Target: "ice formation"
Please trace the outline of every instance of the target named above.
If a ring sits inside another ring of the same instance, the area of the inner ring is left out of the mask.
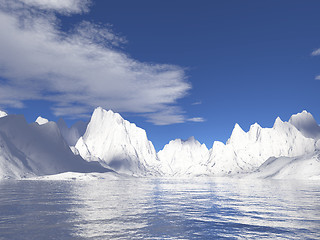
[[[160,163],[153,145],[148,139],[145,130],[138,127],[136,125],[125,120],[117,113],[112,112],[111,110],[107,111],[99,107],[95,109],[84,135],[80,138],[75,146],[81,156],[88,161],[98,161],[113,169],[118,172],[135,175],[159,175],[159,165]]]
[[[65,122],[61,117],[57,122],[57,124],[63,137],[69,146],[75,146],[75,145],[81,136],[85,133],[88,123],[81,121],[79,121],[74,124],[69,128]]]
[[[47,119],[40,116],[36,119],[36,121],[35,122],[39,124],[40,125],[41,125],[45,124],[49,122]]]
[[[68,171],[79,172],[89,172],[96,171],[100,172],[111,171],[97,164],[91,164],[85,161],[80,157],[73,154],[71,150],[62,137],[58,128],[55,122],[51,122],[41,125],[34,123],[28,124],[22,115],[9,115],[0,119],[0,178],[19,178],[37,175],[57,174]]]
[[[89,123],[79,122],[69,128],[61,118],[57,124],[41,117],[37,118],[36,123],[28,124],[22,115],[8,115],[0,110],[0,178],[16,178],[33,177],[56,174],[52,177],[44,177],[40,179],[73,179],[72,175],[79,179],[91,179],[108,178],[107,174],[97,175],[92,172],[107,172],[118,173],[133,176],[172,176],[176,177],[207,176],[227,176],[267,178],[274,178],[319,179],[320,173],[320,128],[311,114],[306,111],[293,115],[288,122],[283,122],[280,118],[276,119],[272,128],[263,128],[256,123],[251,126],[248,132],[243,131],[240,126],[236,124],[228,141],[224,143],[216,141],[210,150],[193,137],[186,140],[177,139],[169,142],[162,150],[157,153],[152,143],[148,140],[146,131],[123,119],[119,114],[98,107],[94,111]]]

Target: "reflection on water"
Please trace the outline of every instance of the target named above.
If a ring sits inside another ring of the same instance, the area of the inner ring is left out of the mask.
[[[320,183],[299,181],[254,180],[237,180],[208,178],[186,179],[164,179],[130,179],[108,180],[81,182],[63,181],[8,181],[0,182],[0,239],[122,239],[219,239],[223,238],[240,239],[246,238],[289,239],[320,239]]]

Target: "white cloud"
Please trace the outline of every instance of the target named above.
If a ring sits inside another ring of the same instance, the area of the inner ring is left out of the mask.
[[[310,54],[313,56],[319,56],[320,54],[320,48],[315,50]],[[320,80],[320,75],[317,75],[315,78],[315,80]]]
[[[158,112],[149,114],[145,114],[148,119],[148,121],[153,123],[156,125],[168,125],[178,123],[182,123],[186,122],[186,119],[182,111],[177,107],[169,107],[166,109],[164,109]]]
[[[79,13],[83,12],[88,11],[88,9],[90,2],[89,0],[19,0],[22,2],[30,6],[36,7],[45,10],[52,10],[56,11],[60,13],[64,13],[68,14],[73,13]]]
[[[316,56],[320,55],[320,48],[315,50],[311,53],[312,56]]]
[[[191,104],[192,105],[201,105],[203,103],[200,101],[198,101]]]
[[[53,110],[56,115],[63,116],[81,117],[86,116],[97,106],[120,112],[131,112],[140,114],[146,117],[148,121],[161,125],[185,122],[186,118],[183,112],[178,106],[174,106],[177,99],[184,97],[192,86],[186,81],[184,69],[174,65],[144,63],[131,58],[116,47],[126,42],[123,38],[116,35],[107,27],[103,28],[98,25],[87,22],[80,23],[76,29],[68,35],[59,31],[57,27],[57,20],[53,13],[49,14],[41,10],[25,6],[34,6],[44,9],[51,9],[61,12],[72,13],[81,12],[89,1],[67,0],[44,0],[20,0],[12,1],[0,0],[0,54],[0,107],[23,107],[26,100],[48,100],[54,103]]]
[[[187,121],[194,122],[205,122],[205,119],[201,117],[193,117],[195,118],[191,118],[187,119]]]

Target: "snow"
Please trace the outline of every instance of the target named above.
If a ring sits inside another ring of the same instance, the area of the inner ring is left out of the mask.
[[[33,176],[32,170],[28,163],[28,162],[25,155],[16,148],[9,140],[6,136],[5,134],[0,131],[0,179],[14,179],[18,178],[23,177]]]
[[[296,127],[303,135],[307,137],[316,139],[320,139],[320,127],[312,116],[313,115],[305,110],[302,112],[291,116],[289,123],[290,123]]]
[[[213,144],[212,148],[209,150],[194,139],[189,140],[184,142],[179,139],[172,141],[161,150],[158,154],[161,164],[161,168],[165,175],[181,176],[196,175],[223,176],[229,175],[230,176],[237,174],[254,171],[271,157],[296,157],[305,155],[311,153],[320,148],[320,142],[315,139],[307,137],[304,133],[300,131],[290,122],[284,122],[278,117],[275,121],[273,128],[262,128],[257,122],[251,126],[247,133],[236,123],[231,135],[226,144],[216,141]],[[297,119],[294,116],[290,119]],[[303,111],[302,115],[306,114]]]
[[[40,116],[36,119],[36,121],[35,122],[39,124],[40,125],[41,125],[45,124],[49,122],[47,119]]]
[[[161,168],[162,172],[168,175],[172,176],[191,175],[195,176],[205,174],[206,172],[205,160],[207,160],[209,156],[209,151],[205,144],[200,144],[194,137],[190,137],[188,140],[184,141],[180,139],[172,140],[165,146],[163,150],[159,151],[158,156],[160,160],[161,164]]]
[[[0,118],[4,117],[8,115],[6,112],[0,110]]]
[[[65,172],[63,173],[51,175],[39,176],[31,177],[23,179],[24,180],[43,180],[48,181],[46,180],[55,181],[78,181],[99,180],[112,180],[121,178],[126,176],[124,176],[113,172],[102,173],[98,173],[96,172],[88,173],[69,172]]]
[[[85,161],[79,156],[74,155],[71,150],[62,137],[56,123],[51,122],[41,125],[37,123],[28,124],[22,115],[9,115],[8,116],[0,119],[0,138],[1,142],[0,163],[1,169],[0,178],[19,178],[32,175],[42,175],[62,173],[67,171],[82,172],[90,172],[94,171],[101,172],[111,171],[104,168],[98,164],[91,164]]]
[[[226,145],[214,143],[208,162],[208,171],[215,175],[235,174],[239,173],[252,171],[257,168],[270,157],[278,157],[282,156],[289,157],[302,156],[302,155],[314,152],[316,148],[316,144],[315,140],[304,136],[295,126],[288,122],[283,122],[278,116],[272,128],[262,128],[257,124],[253,124],[248,132],[245,132],[236,124],[231,136]]]
[[[94,111],[89,123],[79,122],[68,128],[65,122],[61,119],[57,123],[38,117],[35,123],[28,124],[22,115],[8,115],[0,111],[0,142],[0,179],[21,178],[28,178],[48,180],[63,180],[108,179],[121,174],[132,176],[180,176],[184,177],[205,176],[231,176],[258,178],[296,179],[319,179],[320,171],[320,134],[319,126],[311,114],[306,111],[293,115],[287,123],[277,118],[272,128],[263,128],[255,122],[247,133],[236,123],[231,135],[226,143],[215,141],[211,149],[202,144],[193,137],[186,140],[177,139],[169,142],[162,150],[157,153],[144,130],[125,120],[119,114],[98,107]]]
[[[316,180],[320,180],[320,150],[315,152],[304,156],[296,157],[288,157],[270,158],[265,162],[254,172],[244,177],[248,178],[257,178],[280,179],[293,179]]]
[[[69,146],[75,146],[75,145],[81,136],[85,133],[88,123],[81,121],[79,121],[74,124],[69,128],[68,127],[64,120],[61,117],[57,122],[57,124],[63,137]]]
[[[83,158],[89,161],[98,161],[120,173],[124,173],[134,175],[158,175],[159,171],[158,168],[160,163],[153,145],[148,139],[145,130],[144,130],[125,120],[117,113],[110,110],[107,111],[98,106],[94,111],[85,133],[82,138],[79,139],[75,147]]]

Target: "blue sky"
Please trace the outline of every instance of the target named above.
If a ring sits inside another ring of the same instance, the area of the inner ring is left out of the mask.
[[[236,122],[246,131],[250,125],[257,122],[264,127],[271,127],[276,117],[288,120],[291,115],[306,109],[320,122],[319,97],[320,80],[316,79],[320,72],[320,53],[315,51],[320,47],[320,33],[318,29],[320,22],[319,1],[270,0],[266,1],[247,0],[243,1],[232,0],[208,1],[183,0],[161,1],[140,0],[92,1],[67,0],[63,1],[35,0],[0,0],[0,108],[12,113],[24,114],[29,122],[34,121],[39,114],[53,121],[63,116],[71,124],[77,119],[87,119],[96,105],[122,113],[123,117],[145,129],[149,138],[158,150],[171,139],[193,136],[210,148],[214,140],[227,141]]]

